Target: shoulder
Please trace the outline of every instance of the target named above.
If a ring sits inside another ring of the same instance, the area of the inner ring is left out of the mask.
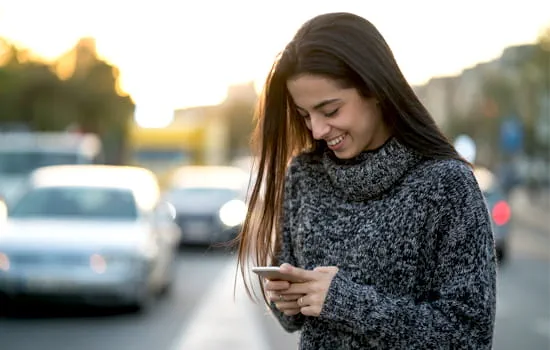
[[[457,190],[463,191],[472,190],[475,192],[479,192],[479,187],[475,177],[473,169],[467,164],[461,161],[454,159],[449,160],[439,161],[436,164],[432,165],[430,170],[438,179],[437,183],[440,190],[444,190],[448,191]]]
[[[475,176],[474,171],[469,165],[461,161],[454,159],[449,159],[445,160],[427,160],[419,170],[428,181],[429,189],[428,194],[432,201],[439,206],[462,207],[467,206],[472,208],[475,207],[484,208],[484,198]]]
[[[444,187],[448,189],[451,187],[462,186],[477,187],[477,182],[474,175],[473,169],[467,164],[459,160],[453,159],[447,159],[443,160],[437,159],[428,159],[421,163],[421,164],[416,170],[414,176],[415,177],[426,180],[434,187]]]
[[[477,184],[473,172],[469,165],[459,160],[453,159],[441,159],[423,158],[406,176],[403,183],[407,188],[412,188],[417,193],[430,193],[434,191],[445,191],[452,187],[458,187],[466,185],[475,187]]]

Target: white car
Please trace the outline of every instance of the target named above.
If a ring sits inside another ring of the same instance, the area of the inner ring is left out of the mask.
[[[7,217],[0,219],[0,292],[10,297],[31,296],[59,298],[63,301],[74,300],[96,305],[125,305],[140,310],[149,305],[155,294],[168,290],[173,278],[172,271],[181,232],[173,220],[174,214],[170,206],[160,201],[159,189],[156,177],[148,170],[136,167],[91,165],[46,166],[36,170],[30,175],[29,184],[21,198],[9,206]]]

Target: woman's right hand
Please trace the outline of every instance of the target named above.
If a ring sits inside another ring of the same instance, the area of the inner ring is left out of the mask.
[[[290,287],[291,283],[287,281],[279,280],[265,280],[264,284],[264,288],[267,293],[268,299],[275,304],[276,308],[283,313],[288,316],[292,316],[296,315],[300,313],[300,307],[297,300],[303,296],[303,294],[285,294],[285,291]]]

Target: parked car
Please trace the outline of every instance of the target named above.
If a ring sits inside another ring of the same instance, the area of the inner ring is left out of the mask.
[[[0,194],[9,202],[19,196],[23,186],[29,174],[34,170],[41,167],[57,165],[82,164],[99,164],[103,162],[104,154],[100,138],[94,134],[84,134],[68,132],[0,132]]]
[[[22,196],[15,202],[9,205],[7,219],[0,235],[0,292],[11,298],[26,296],[82,302],[97,305],[125,305],[140,310],[148,306],[156,294],[168,290],[173,280],[172,270],[180,231],[173,221],[173,212],[169,206],[161,201],[159,187],[155,176],[148,170],[136,167],[93,165],[67,165],[40,168],[31,173],[28,184]]]
[[[181,229],[181,244],[206,245],[230,242],[237,235],[240,230],[246,214],[246,192],[249,179],[249,174],[241,169],[229,166],[185,166],[178,169],[173,175],[166,193],[166,201],[172,204],[176,213],[176,221]]]
[[[510,204],[504,190],[497,177],[492,172],[485,168],[479,166],[474,169],[474,173],[480,187],[485,198],[490,214],[494,235],[497,257],[500,263],[505,261],[508,255],[508,248],[511,229],[512,213]]]

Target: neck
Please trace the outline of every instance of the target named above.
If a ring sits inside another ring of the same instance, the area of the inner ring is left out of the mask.
[[[343,160],[338,158],[330,151],[325,152],[323,156],[323,165],[333,184],[342,194],[352,200],[359,201],[380,196],[383,193],[391,188],[394,184],[400,180],[405,173],[420,161],[421,157],[400,143],[396,138],[392,137],[376,149],[362,152],[355,158]]]

